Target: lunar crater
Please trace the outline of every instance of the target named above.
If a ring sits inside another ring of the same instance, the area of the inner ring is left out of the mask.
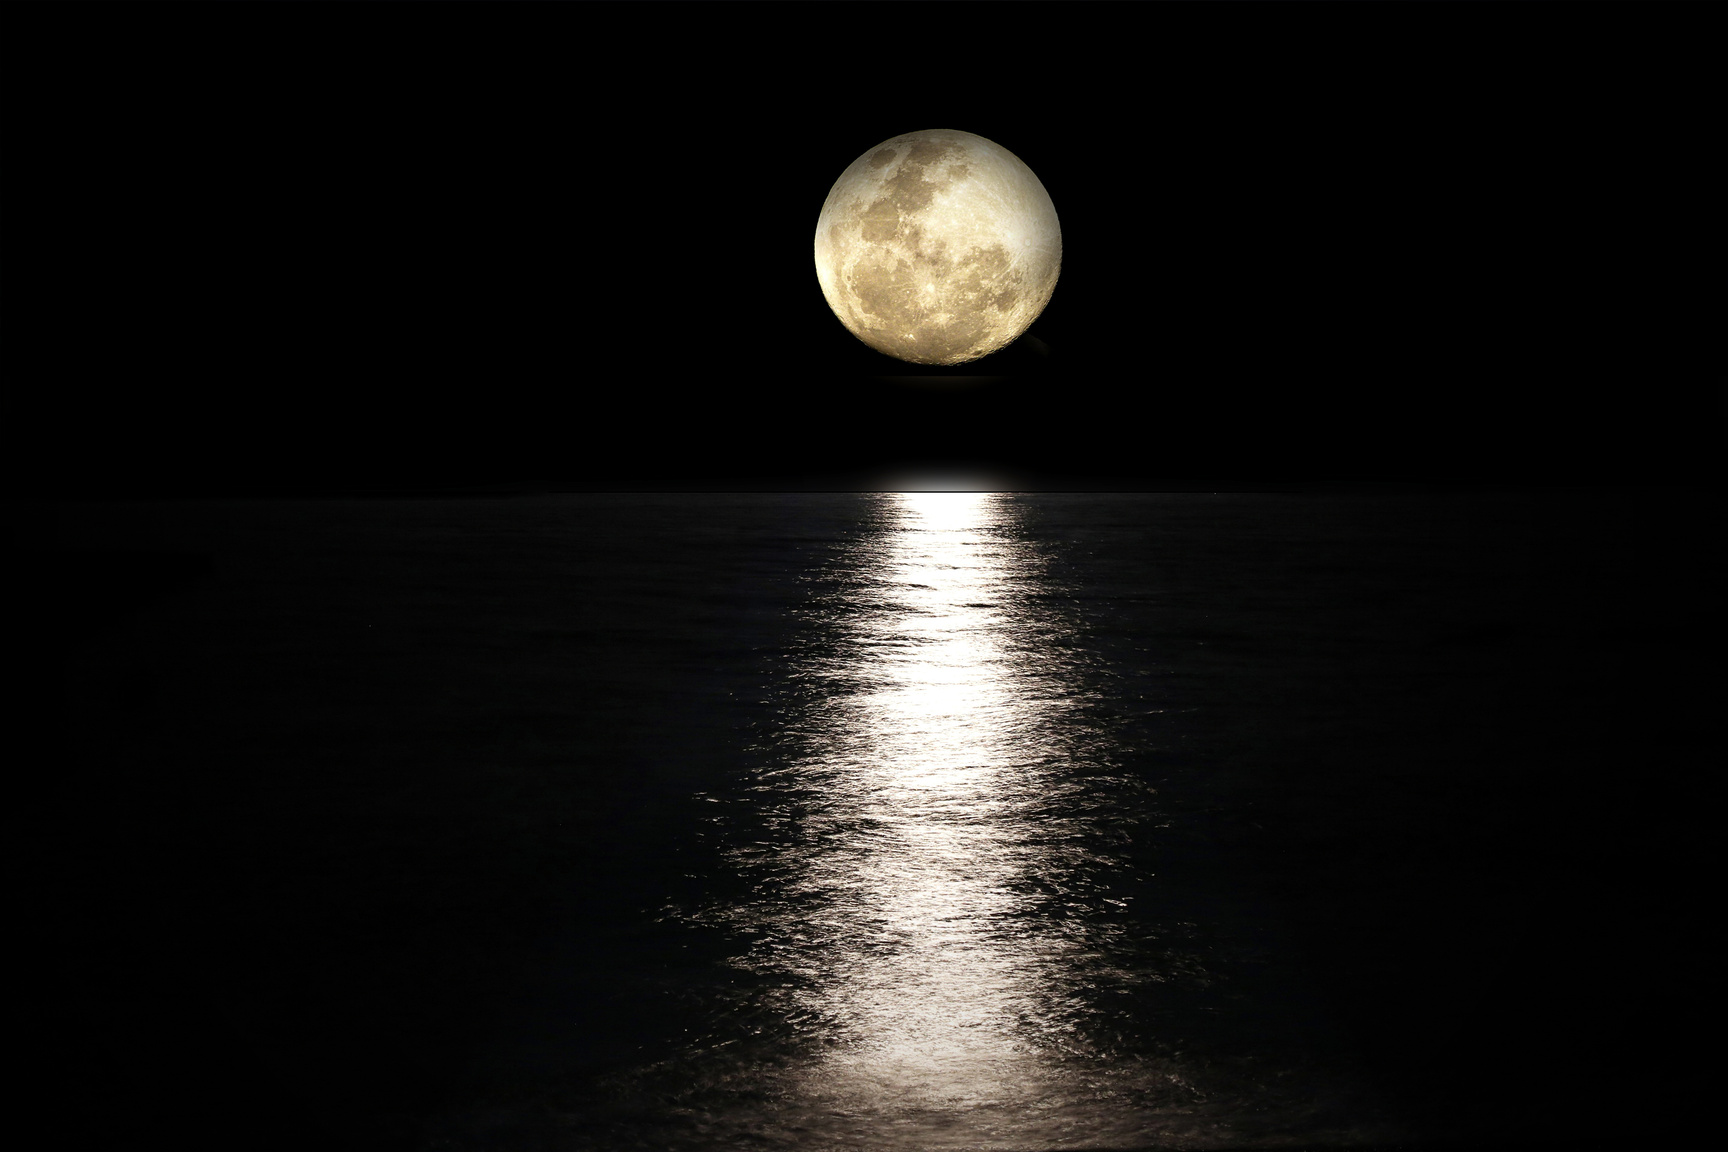
[[[1048,304],[1061,266],[1060,228],[1050,196],[1028,167],[1004,148],[973,134],[952,130],[929,130],[894,138],[865,153],[844,171],[830,192],[817,223],[815,253],[819,283],[834,314],[855,336],[876,350],[915,363],[938,365],[966,363],[1001,349],[1024,332]]]

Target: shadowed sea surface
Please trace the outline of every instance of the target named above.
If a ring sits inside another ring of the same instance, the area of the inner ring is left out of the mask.
[[[56,581],[89,590],[131,571],[132,606],[60,642],[72,785],[44,789],[37,856],[81,910],[42,900],[70,974],[41,1010],[70,1060],[100,1079],[150,1053],[159,1074],[222,1098],[190,1121],[158,1092],[115,1090],[86,1123],[121,1133],[176,1121],[190,1146],[242,1118],[277,1117],[257,1145],[488,1150],[639,1148],[1038,1149],[1534,1146],[1581,1132],[1661,1139],[1679,1120],[1600,1105],[1602,1086],[1649,1094],[1696,1074],[1658,1039],[1702,973],[1704,950],[1688,893],[1704,847],[1646,812],[1625,781],[1656,778],[1676,805],[1693,786],[1710,683],[1693,675],[1706,570],[1672,509],[1638,494],[878,494],[551,495],[498,499],[187,502],[62,508]]]

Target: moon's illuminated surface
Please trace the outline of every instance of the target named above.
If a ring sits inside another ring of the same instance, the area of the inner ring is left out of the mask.
[[[823,294],[839,320],[865,344],[890,356],[919,364],[952,365],[975,360],[1002,348],[1020,336],[1040,314],[1052,295],[1060,270],[1061,240],[1056,210],[1045,188],[1027,165],[999,144],[964,131],[936,129],[907,133],[881,143],[854,161],[838,178],[822,207],[815,238],[815,263]]]

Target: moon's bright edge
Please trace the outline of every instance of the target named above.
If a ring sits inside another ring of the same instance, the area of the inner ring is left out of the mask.
[[[1037,319],[1051,298],[1061,265],[1061,235],[1055,208],[1043,185],[1027,165],[1002,146],[977,135],[957,130],[924,130],[887,139],[855,160],[834,183],[820,214],[815,239],[816,272],[827,303],[847,329],[875,350],[915,364],[952,365],[979,359],[1013,342]]]

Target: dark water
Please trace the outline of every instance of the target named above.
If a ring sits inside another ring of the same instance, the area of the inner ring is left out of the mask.
[[[62,642],[72,786],[44,789],[40,858],[82,908],[42,913],[66,945],[67,988],[45,1009],[63,1060],[116,1083],[83,1121],[108,1133],[173,1128],[188,1142],[345,1146],[432,1149],[742,1148],[979,1149],[1511,1146],[1671,1132],[1675,1111],[1630,1105],[1692,1075],[1662,1023],[1699,987],[1703,951],[1690,886],[1704,847],[1684,834],[1709,689],[1691,664],[1706,570],[1673,505],[1627,495],[922,494],[552,496],[499,500],[213,503],[64,510],[59,585],[95,589],[130,563],[137,609]],[[1659,780],[1665,804],[1642,801],[1636,780]]]

